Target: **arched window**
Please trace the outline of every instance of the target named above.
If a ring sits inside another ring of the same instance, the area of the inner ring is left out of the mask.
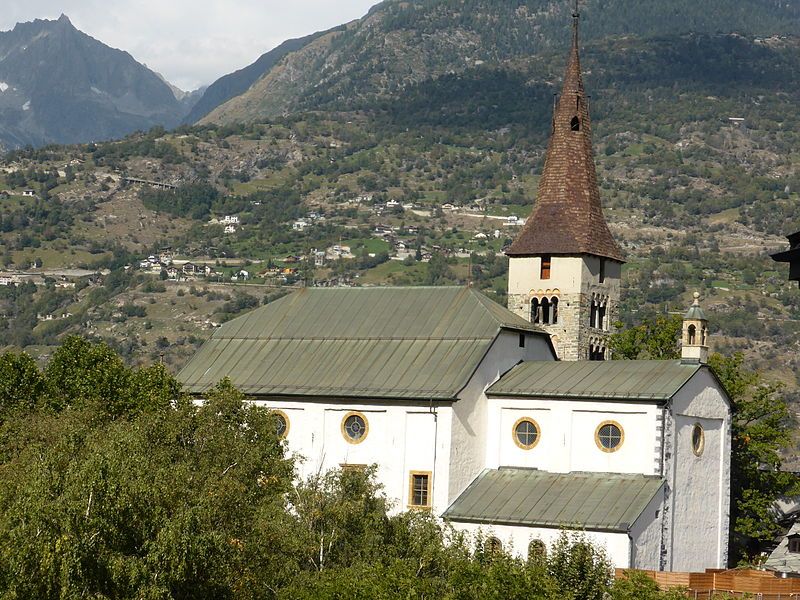
[[[485,554],[491,557],[496,556],[501,554],[503,550],[503,546],[501,541],[497,537],[491,536],[486,539],[484,545],[484,550]]]
[[[550,304],[549,299],[545,298],[541,300],[542,317],[541,318],[543,324],[550,324]]]
[[[701,345],[706,346],[707,344],[707,329],[706,327],[702,327],[701,332]]]
[[[531,300],[531,323],[537,324],[541,322],[541,317],[539,301],[536,297]]]
[[[574,116],[571,121],[570,123],[570,127],[572,131],[580,131],[580,120],[578,116]]]
[[[600,303],[597,310],[597,328],[604,330],[608,329],[607,328],[606,319],[606,305],[604,301],[601,305]]]
[[[687,340],[689,345],[695,345],[696,337],[696,329],[695,325],[689,325],[688,330],[688,340]]]
[[[557,297],[553,297],[551,300],[551,324],[558,324],[558,305],[559,301]]]
[[[589,322],[590,327],[596,327],[597,311],[597,302],[595,298],[592,298],[591,304],[590,315],[590,324]]]
[[[547,549],[545,544],[542,540],[537,538],[532,540],[529,544],[528,549],[528,560],[542,560],[546,558],[547,553]]]

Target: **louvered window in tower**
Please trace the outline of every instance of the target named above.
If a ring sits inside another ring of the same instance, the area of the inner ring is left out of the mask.
[[[540,271],[540,279],[550,279],[551,273],[551,256],[544,256],[541,258]]]
[[[580,119],[576,116],[572,118],[570,125],[572,131],[580,131]]]

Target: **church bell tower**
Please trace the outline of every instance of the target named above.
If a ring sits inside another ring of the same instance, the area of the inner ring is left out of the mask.
[[[519,235],[506,252],[509,262],[508,308],[551,334],[559,358],[563,360],[604,360],[609,357],[608,342],[612,323],[617,319],[620,293],[621,268],[624,262],[622,251],[610,233],[602,211],[593,155],[588,98],[583,85],[579,53],[579,15],[576,3],[573,19],[572,45],[561,93],[554,110],[551,134],[534,210]]]

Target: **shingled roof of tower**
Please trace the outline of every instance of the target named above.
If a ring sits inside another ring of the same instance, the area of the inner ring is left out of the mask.
[[[594,163],[591,138],[591,126],[587,99],[582,80],[578,43],[578,13],[574,15],[572,47],[565,75],[563,89],[555,110],[552,133],[539,186],[535,209],[517,238],[506,252],[508,256],[557,255],[589,254],[624,262],[623,253],[611,234],[603,215]]]

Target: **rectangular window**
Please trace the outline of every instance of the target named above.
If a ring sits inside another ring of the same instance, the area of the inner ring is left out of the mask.
[[[524,348],[525,346],[525,335],[523,334],[519,334],[519,346],[520,348]]]
[[[542,256],[541,260],[540,279],[550,279],[551,269],[551,256]]]
[[[605,272],[606,268],[606,261],[604,258],[600,258],[599,279],[599,283],[604,283],[606,274]]]
[[[430,472],[419,472],[415,471],[410,473],[409,505],[413,507],[430,507]]]

